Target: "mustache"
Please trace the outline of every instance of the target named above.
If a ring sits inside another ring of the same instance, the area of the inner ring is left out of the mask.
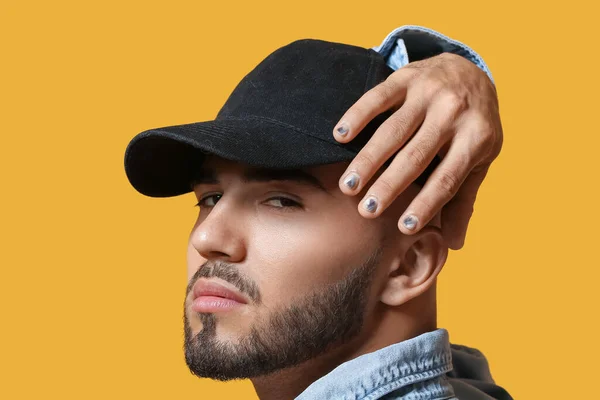
[[[189,294],[197,280],[201,278],[219,278],[233,285],[242,293],[248,296],[254,303],[259,304],[261,303],[261,295],[257,284],[252,280],[239,272],[238,268],[230,264],[223,261],[206,261],[196,272],[188,284],[186,291],[186,296]]]

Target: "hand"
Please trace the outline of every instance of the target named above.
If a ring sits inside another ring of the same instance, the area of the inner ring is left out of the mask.
[[[503,140],[496,90],[488,76],[474,64],[463,57],[448,52],[431,58],[411,63],[391,74],[386,80],[363,95],[344,115],[334,129],[334,137],[341,143],[350,142],[378,114],[391,109],[396,111],[381,125],[355,158],[340,179],[340,187],[343,193],[353,195],[359,193],[384,163],[400,149],[389,166],[370,187],[359,207],[359,213],[368,218],[377,217],[424,171],[437,154],[442,160],[400,219],[398,225],[401,232],[408,235],[418,232],[442,209],[442,232],[450,247],[455,250],[462,248],[478,190],[492,162],[500,152]],[[379,201],[373,214],[362,208],[363,201],[372,194]],[[359,177],[357,186],[351,189],[344,183],[349,172],[355,172]]]

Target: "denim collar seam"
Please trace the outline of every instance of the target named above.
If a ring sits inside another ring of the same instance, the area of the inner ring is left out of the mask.
[[[430,378],[442,375],[452,370],[452,359],[451,352],[447,351],[440,352],[421,357],[421,359],[432,360],[431,365],[424,366],[418,365],[414,369],[409,362],[402,362],[400,367],[398,364],[388,365],[381,368],[375,372],[380,376],[384,377],[383,382],[358,399],[365,400],[375,399],[378,397],[370,397],[376,394],[384,394],[408,384],[418,383]],[[364,388],[364,383],[360,383],[360,387]],[[406,368],[410,372],[403,372]]]
[[[452,369],[451,366],[442,366],[431,370],[417,373],[403,377],[378,387],[372,390],[363,397],[358,398],[358,400],[374,400],[395,390],[406,387],[410,384],[414,384],[425,381],[432,378],[445,378],[444,375]],[[412,399],[429,400],[433,396],[438,396],[446,393],[442,387],[442,389],[433,391],[430,388],[426,394],[429,397],[422,397],[426,395],[406,397],[407,400]]]

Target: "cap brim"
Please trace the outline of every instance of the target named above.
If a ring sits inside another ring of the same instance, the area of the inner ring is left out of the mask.
[[[206,154],[212,154],[223,158],[257,167],[272,168],[297,168],[352,160],[358,152],[349,147],[327,141],[283,124],[261,118],[227,118],[217,120],[172,126],[148,130],[140,133],[133,138],[128,145],[125,154],[125,169],[127,177],[134,188],[142,194],[153,197],[169,197],[191,192],[190,184],[195,172],[201,164]]]

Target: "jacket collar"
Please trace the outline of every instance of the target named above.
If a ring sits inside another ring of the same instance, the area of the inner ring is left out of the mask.
[[[452,358],[448,332],[444,329],[438,329],[358,357],[340,365],[326,375],[314,382],[295,400],[358,399],[364,400],[377,399],[390,392],[399,390],[403,392],[414,394],[419,393],[422,399],[437,398],[445,395],[449,397],[453,395],[453,391],[445,376],[448,371],[452,370]]]

